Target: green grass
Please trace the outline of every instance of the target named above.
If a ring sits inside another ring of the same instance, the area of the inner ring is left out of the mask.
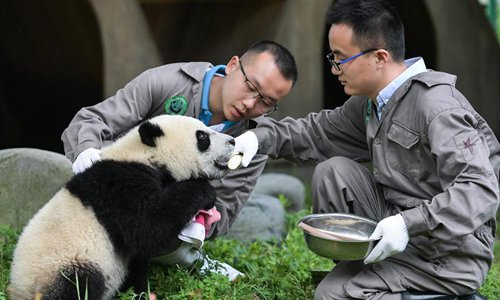
[[[225,277],[215,274],[203,277],[194,272],[173,267],[165,268],[154,266],[149,279],[151,290],[156,293],[158,299],[180,300],[193,299],[311,299],[314,291],[314,285],[311,280],[310,270],[329,270],[333,265],[330,260],[319,257],[308,251],[303,240],[302,232],[296,228],[297,220],[309,212],[303,212],[287,216],[290,230],[283,242],[279,245],[260,242],[244,245],[234,240],[229,240],[221,238],[206,243],[204,250],[213,258],[221,258],[247,275],[230,283]],[[5,299],[5,292],[8,282],[8,273],[14,247],[18,233],[4,225],[0,225],[0,268],[0,300]],[[118,297],[118,299],[134,299],[134,294],[130,291]]]
[[[181,300],[191,299],[222,300],[247,299],[251,300],[278,299],[311,299],[314,291],[315,285],[311,278],[311,270],[329,270],[333,265],[330,260],[316,256],[306,248],[302,233],[296,226],[298,219],[309,212],[304,211],[299,213],[288,215],[288,221],[289,233],[280,245],[276,245],[260,242],[244,245],[235,241],[221,238],[206,243],[205,250],[212,258],[222,258],[240,271],[244,272],[246,276],[231,283],[224,277],[216,274],[203,277],[189,270],[174,268],[165,268],[154,266],[149,277],[150,289],[156,293],[158,299]],[[0,300],[7,299],[5,290],[7,286],[11,259],[18,233],[4,225],[0,225]],[[500,298],[500,262],[496,260],[485,284],[481,289],[481,293],[491,300]],[[117,298],[121,300],[140,299],[133,292],[128,291]],[[496,243],[496,257],[500,254],[500,244]]]
[[[496,32],[499,44],[500,42],[500,3],[498,0],[497,3],[497,8],[496,25]]]

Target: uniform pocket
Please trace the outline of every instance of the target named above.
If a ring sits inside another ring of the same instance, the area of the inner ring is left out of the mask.
[[[412,179],[416,179],[420,178],[422,171],[422,163],[420,145],[420,135],[416,132],[398,123],[394,122],[391,126],[388,133],[388,155],[389,153],[388,162],[390,167],[394,170],[403,174]]]

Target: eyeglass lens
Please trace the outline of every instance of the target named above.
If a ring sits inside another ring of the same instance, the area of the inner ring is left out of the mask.
[[[340,61],[339,62],[335,62],[333,52],[331,52],[326,55],[327,59],[330,63],[335,69],[336,71],[340,71],[340,65],[352,60],[356,59],[358,57],[370,52],[375,51],[380,49],[377,48],[372,48],[365,50],[348,58]]]
[[[261,113],[265,114],[269,114],[277,110],[277,105],[263,96],[254,84],[249,80],[245,71],[242,63],[240,59],[239,64],[240,62],[240,68],[243,75],[246,83],[248,83],[250,92],[254,92],[258,94],[252,95],[252,98],[257,98],[257,104],[256,106]]]

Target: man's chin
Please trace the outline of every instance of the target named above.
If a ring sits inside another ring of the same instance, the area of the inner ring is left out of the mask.
[[[239,117],[231,115],[231,116],[228,117],[230,118],[226,117],[227,122],[228,121],[233,122],[238,122],[245,119],[244,118],[243,116]]]
[[[353,96],[354,95],[354,91],[350,88],[348,86],[344,86],[344,93],[350,96]]]
[[[344,86],[344,90],[345,94],[346,94],[350,96],[362,95],[361,94],[360,92],[353,89],[347,86]]]

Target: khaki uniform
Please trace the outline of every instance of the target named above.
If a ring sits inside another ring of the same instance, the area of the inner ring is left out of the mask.
[[[362,261],[340,262],[322,282],[316,293],[317,299],[401,299],[395,294],[407,290],[430,291],[459,295],[471,293],[483,283],[492,262],[496,212],[499,201],[500,146],[493,132],[486,122],[454,86],[456,77],[446,73],[430,71],[415,75],[398,88],[382,111],[380,119],[366,97],[356,96],[350,98],[342,107],[310,114],[301,119],[286,118],[279,122],[268,120],[259,124],[255,131],[259,140],[259,152],[275,157],[283,157],[300,162],[310,160],[318,162],[313,180],[314,212],[348,212],[366,216],[378,221],[388,216],[401,213],[408,229],[410,241],[405,251],[375,264],[365,266]],[[371,161],[373,166],[371,171],[357,163]]]
[[[61,136],[66,155],[72,162],[84,150],[92,147],[99,149],[114,142],[122,134],[144,120],[166,113],[165,108],[166,101],[170,98],[176,96],[182,96],[188,101],[187,109],[184,115],[198,118],[201,110],[201,99],[203,79],[208,68],[212,67],[211,63],[201,62],[194,62],[190,63],[178,63],[165,65],[145,71],[112,96],[94,106],[82,108],[75,116]],[[264,168],[268,156],[260,155],[252,161],[248,168],[242,168],[231,172],[223,178],[211,181],[217,191],[216,207],[221,214],[221,220],[212,227],[209,237],[225,233],[248,199],[258,177]],[[236,136],[249,128],[253,128],[257,123],[253,120],[240,121],[224,133]]]

